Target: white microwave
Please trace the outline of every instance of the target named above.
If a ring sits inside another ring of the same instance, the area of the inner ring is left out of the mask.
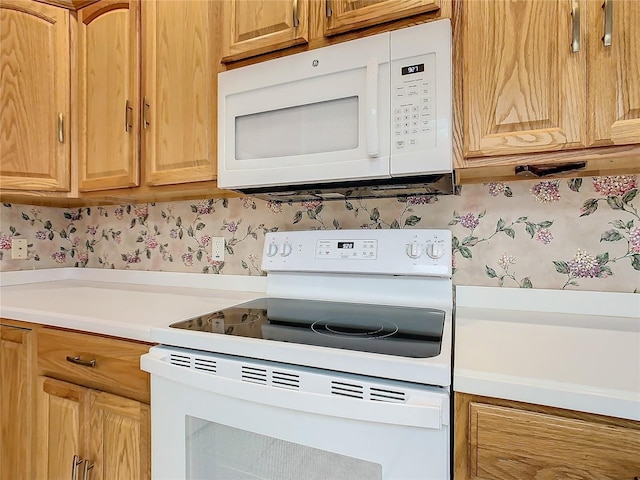
[[[218,187],[250,194],[281,198],[341,198],[346,195],[373,196],[428,193],[453,193],[452,109],[452,38],[449,18],[329,46],[220,73],[218,85]]]

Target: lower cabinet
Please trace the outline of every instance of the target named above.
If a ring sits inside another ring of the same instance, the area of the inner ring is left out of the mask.
[[[38,377],[38,455],[37,478],[98,480],[104,479],[140,480],[149,478],[150,457],[149,452],[150,420],[149,406],[137,401],[46,377]]]
[[[585,480],[637,480],[640,476],[640,422],[619,419],[529,404],[456,393],[455,436],[455,480],[558,479]]]
[[[32,447],[32,437],[34,421],[34,403],[32,366],[33,362],[33,331],[29,329],[0,323],[0,480],[12,480],[24,478],[33,478],[31,469]]]

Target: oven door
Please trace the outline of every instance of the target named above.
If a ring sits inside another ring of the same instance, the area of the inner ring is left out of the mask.
[[[166,347],[154,347],[141,359],[142,368],[151,373],[152,451],[152,478],[159,479],[272,479],[304,480],[450,479],[449,394],[443,389],[249,359]]]
[[[386,33],[223,72],[219,74],[218,95],[219,114],[218,121],[218,185],[222,188],[246,188],[346,180],[389,177],[390,123],[390,99],[389,34]]]

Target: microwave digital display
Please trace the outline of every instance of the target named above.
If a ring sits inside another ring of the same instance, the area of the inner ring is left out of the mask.
[[[338,242],[336,246],[340,249],[353,249],[355,246],[354,242]]]
[[[401,74],[404,75],[412,74],[422,72],[424,72],[424,63],[420,64],[419,64],[407,66],[401,68]]]

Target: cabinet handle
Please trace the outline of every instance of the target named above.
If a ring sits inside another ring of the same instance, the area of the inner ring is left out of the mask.
[[[583,161],[569,163],[556,165],[520,165],[515,167],[515,174],[520,176],[541,177],[562,173],[580,170],[586,168],[586,162]]]
[[[88,361],[82,360],[79,355],[75,357],[67,356],[66,359],[69,362],[79,365],[94,368],[96,365],[96,361],[95,359]]]
[[[604,11],[604,29],[603,44],[606,48],[612,45],[613,17],[613,0],[604,0],[602,7]]]
[[[293,0],[293,27],[296,28],[299,26],[298,6],[298,0]]]
[[[125,107],[125,132],[130,132],[132,128],[131,116],[133,109],[131,105],[129,100],[126,100]]]
[[[379,156],[378,119],[377,113],[378,109],[378,61],[375,57],[368,60],[366,70],[366,116],[367,148],[367,155],[374,158]]]
[[[572,18],[572,38],[571,49],[574,54],[580,51],[580,13],[579,0],[572,0],[572,13],[571,11]]]
[[[63,113],[59,113],[58,116],[58,140],[60,144],[64,143],[64,128]]]
[[[325,0],[325,13],[327,18],[331,17],[332,16],[331,1],[332,0]]]
[[[71,477],[72,480],[77,480],[78,472],[78,467],[82,462],[82,461],[78,455],[74,455],[73,460],[72,468]]]
[[[143,100],[143,127],[145,130],[150,126],[150,122],[148,120],[148,114],[150,106],[148,102],[146,95]]]
[[[88,480],[90,479],[89,474],[89,470],[93,468],[94,466],[94,464],[90,464],[89,460],[85,460],[84,463],[83,476],[83,480]]]

